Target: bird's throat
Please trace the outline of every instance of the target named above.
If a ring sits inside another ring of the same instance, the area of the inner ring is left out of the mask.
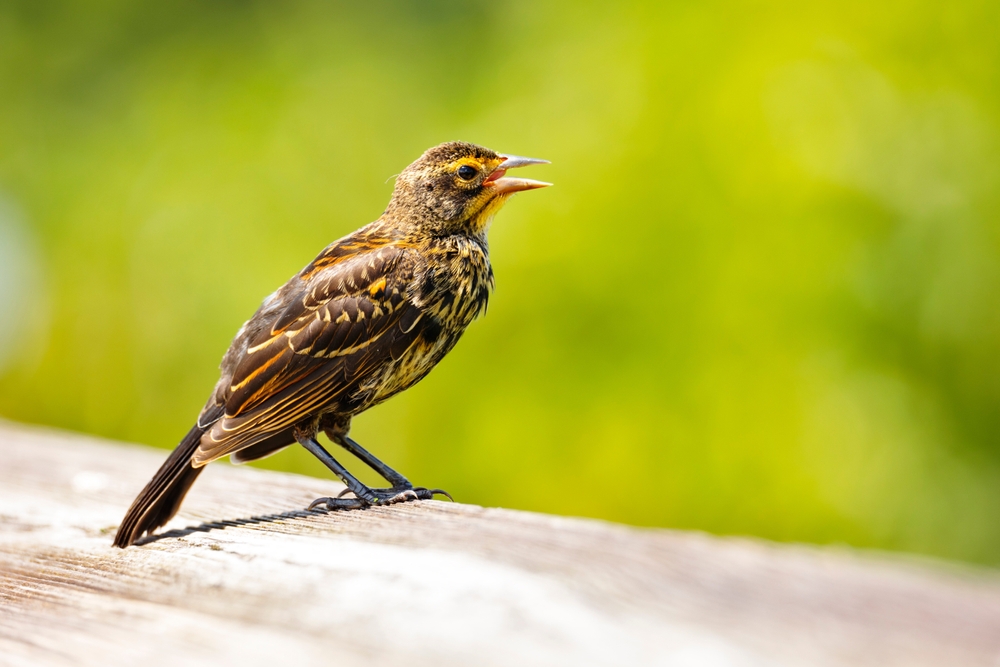
[[[510,195],[497,195],[489,201],[470,219],[469,223],[472,233],[477,236],[485,237],[493,218],[506,202]]]

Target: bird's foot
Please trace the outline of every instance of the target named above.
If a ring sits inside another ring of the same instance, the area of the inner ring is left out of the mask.
[[[386,505],[417,500],[427,500],[432,499],[436,495],[441,495],[446,497],[454,503],[452,495],[441,489],[430,489],[423,487],[404,488],[396,487],[395,488],[375,489],[372,490],[378,499],[378,505]]]
[[[372,497],[343,497],[352,492],[348,489],[344,489],[336,498],[326,497],[317,499],[309,505],[309,511],[324,505],[328,510],[351,509],[358,509],[376,505],[381,506],[419,500],[430,500],[436,495],[442,495],[454,502],[453,496],[442,489],[429,489],[422,487],[395,487],[391,488],[369,489]]]
[[[324,508],[331,511],[336,510],[361,509],[368,507],[371,504],[359,498],[322,497],[315,500],[308,506],[307,510],[310,511],[326,506]]]
[[[387,505],[416,500],[426,500],[431,499],[436,495],[442,495],[454,502],[453,496],[442,489],[428,489],[424,487],[396,486],[391,488],[370,489],[376,500],[370,504]],[[341,499],[346,495],[351,493],[350,489],[344,489],[336,498]]]

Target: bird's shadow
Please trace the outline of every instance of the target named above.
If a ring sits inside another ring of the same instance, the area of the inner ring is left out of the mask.
[[[332,511],[324,508],[318,508],[311,510],[292,510],[284,512],[237,519],[205,522],[194,526],[170,530],[137,539],[134,544],[138,546],[149,544],[165,539],[182,537],[197,533],[206,533],[216,530],[223,530],[229,527],[238,527],[279,522],[284,520],[304,518],[312,516],[322,516]]]

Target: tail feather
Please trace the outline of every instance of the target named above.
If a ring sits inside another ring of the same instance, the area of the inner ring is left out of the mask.
[[[127,512],[119,528],[114,541],[114,546],[125,548],[144,535],[164,525],[176,514],[184,497],[202,470],[191,465],[191,458],[199,445],[204,429],[195,425],[170,455],[150,481],[135,499]]]

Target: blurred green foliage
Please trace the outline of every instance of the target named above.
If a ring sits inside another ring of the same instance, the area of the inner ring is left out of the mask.
[[[482,2],[105,2],[3,2],[0,10],[0,415],[169,448],[185,433],[215,381],[218,362],[232,336],[261,300],[331,241],[378,216],[392,189],[391,177],[432,144],[457,138],[554,162],[527,175],[555,182],[557,187],[516,197],[497,218],[490,237],[498,287],[488,312],[427,381],[354,421],[356,438],[419,483],[447,488],[463,501],[726,533],[909,550],[997,564],[1000,558],[1000,4],[993,2]],[[326,475],[304,451],[295,447],[263,463],[268,467]]]

